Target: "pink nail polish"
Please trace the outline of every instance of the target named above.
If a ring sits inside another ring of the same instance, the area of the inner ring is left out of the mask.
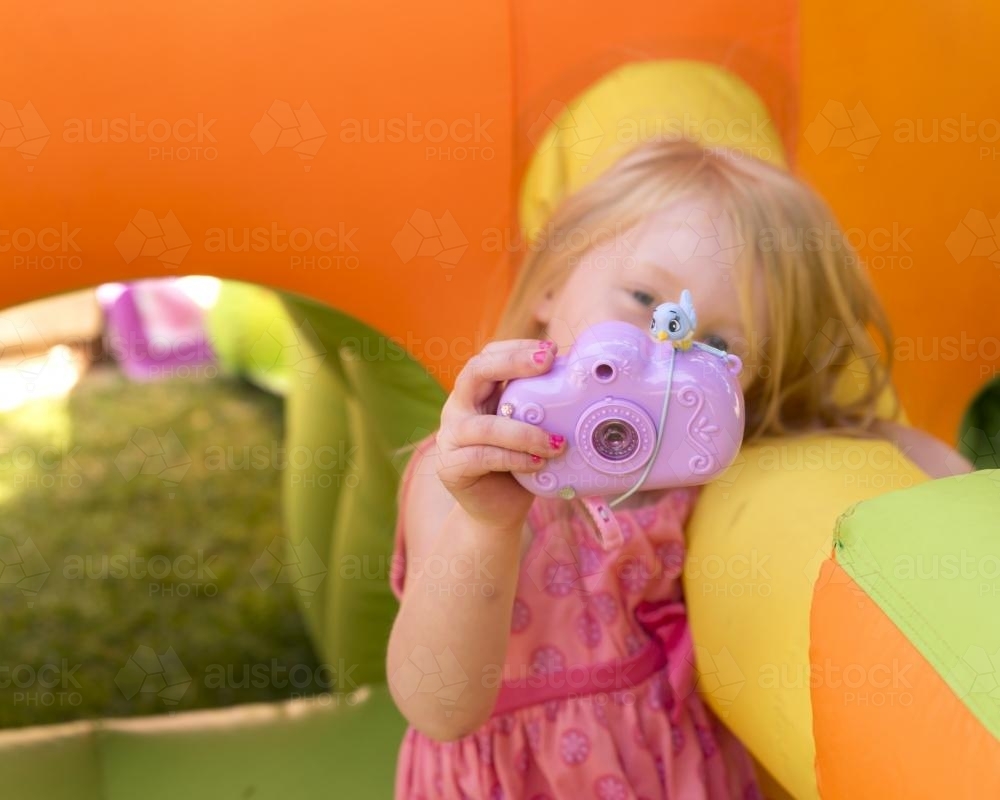
[[[546,356],[546,350],[539,350],[532,354],[533,361],[537,364],[541,364],[544,363]]]
[[[564,443],[565,439],[562,435],[554,434],[550,434],[549,439],[549,445],[553,450],[557,449]]]
[[[537,464],[541,463],[542,459],[540,456],[532,454],[530,458],[532,463]]]

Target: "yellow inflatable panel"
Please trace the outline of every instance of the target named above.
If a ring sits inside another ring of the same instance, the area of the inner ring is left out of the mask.
[[[562,114],[543,134],[523,181],[520,208],[521,223],[531,237],[545,225],[561,199],[581,189],[638,144],[660,137],[698,141],[707,147],[733,148],[745,158],[758,158],[785,168],[784,150],[770,113],[758,95],[732,72],[711,64],[684,60],[634,62],[614,70],[568,104]]]
[[[855,503],[928,480],[925,474],[888,442],[824,435],[772,440],[746,447],[728,472],[704,490],[688,529],[688,560],[684,580],[700,678],[698,688],[712,709],[739,736],[758,761],[796,798],[818,798],[810,691],[809,624],[811,603],[821,564],[832,552],[832,539],[838,517]]]

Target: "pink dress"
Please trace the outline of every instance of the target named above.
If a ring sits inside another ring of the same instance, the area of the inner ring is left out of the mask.
[[[608,553],[598,547],[578,506],[561,500],[536,499],[528,517],[534,540],[522,561],[500,696],[492,717],[479,731],[452,742],[437,742],[412,728],[406,732],[398,759],[395,797],[407,800],[686,800],[760,797],[749,757],[735,738],[711,714],[696,693],[691,641],[679,581],[685,555],[683,528],[697,494],[696,490],[673,490],[646,507],[617,512],[625,543]],[[429,679],[423,691],[438,691],[443,701],[462,685],[444,654],[433,654],[445,680]],[[400,596],[404,582],[403,531],[397,527],[392,589]],[[409,469],[401,489],[406,491]]]

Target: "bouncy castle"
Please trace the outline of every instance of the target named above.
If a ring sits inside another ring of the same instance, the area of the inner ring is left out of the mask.
[[[682,136],[796,172],[827,198],[866,264],[894,328],[894,388],[906,422],[951,441],[966,406],[996,371],[1000,274],[1000,130],[992,100],[1000,94],[1000,7],[964,0],[949,5],[818,0],[578,2],[260,3],[114,0],[98,8],[40,0],[7,8],[0,85],[0,309],[100,283],[179,275],[210,275],[280,290],[299,333],[284,345],[317,366],[287,400],[290,442],[352,442],[364,480],[321,494],[288,476],[284,512],[290,540],[308,539],[328,564],[352,555],[383,558],[390,554],[402,450],[435,428],[442,402],[463,363],[488,340],[495,316],[531,238],[561,201],[636,145],[658,135]],[[748,748],[776,798],[1000,797],[1000,575],[983,570],[942,581],[914,580],[898,570],[900,559],[996,561],[1000,476],[996,469],[932,481],[901,452],[886,460],[870,458],[874,442],[816,435],[794,446],[843,456],[812,470],[767,441],[745,448],[729,472],[705,489],[690,531],[689,554],[705,567],[685,580],[703,697]],[[365,688],[324,708],[305,701],[137,720],[106,720],[0,733],[5,798],[387,797],[404,723],[385,691],[385,644],[396,604],[387,582],[339,581],[331,575],[304,611],[322,656],[360,664]],[[748,563],[767,561],[765,586],[708,565]],[[851,352],[859,379],[887,353]]]

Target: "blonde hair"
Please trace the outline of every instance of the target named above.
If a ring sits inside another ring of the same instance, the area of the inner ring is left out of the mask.
[[[744,357],[755,378],[747,393],[747,440],[821,428],[860,433],[875,419],[877,404],[889,385],[892,358],[888,320],[854,250],[846,240],[829,208],[807,185],[786,172],[755,159],[720,149],[706,149],[689,142],[653,141],[634,149],[592,182],[564,200],[537,241],[529,249],[496,329],[496,338],[538,338],[546,332],[533,313],[541,298],[562,288],[580,256],[603,230],[631,230],[646,216],[684,198],[710,198],[713,206],[729,216],[744,246],[735,266],[744,326],[754,340],[753,314],[754,270],[764,294],[769,345]],[[863,383],[853,398],[844,399],[842,385],[851,370]],[[560,235],[560,247],[546,245],[551,235]]]

